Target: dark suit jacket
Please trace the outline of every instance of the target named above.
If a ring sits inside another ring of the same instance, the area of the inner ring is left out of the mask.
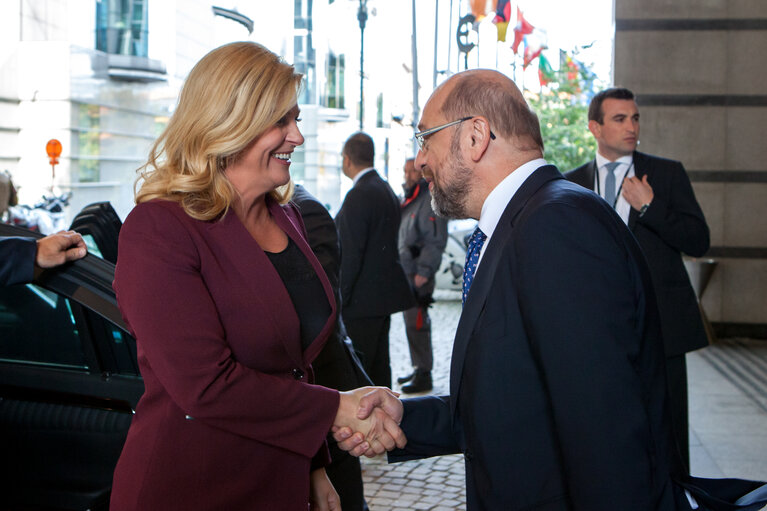
[[[664,363],[659,320],[649,273],[638,246],[615,212],[594,194],[566,181],[552,165],[538,168],[522,185],[506,208],[486,248],[459,322],[453,348],[449,397],[428,397],[406,400],[402,426],[409,444],[389,459],[400,460],[462,451],[466,457],[467,510],[608,511],[674,510],[674,495],[670,482],[672,434],[666,406]]]
[[[389,185],[373,170],[361,177],[347,194],[335,220],[338,229],[341,246],[341,294],[343,306],[343,315],[346,319],[387,316],[415,305],[413,293],[399,259],[397,239],[400,220],[400,210],[399,201]]]
[[[639,243],[648,261],[660,311],[666,356],[677,356],[706,346],[708,342],[702,321],[697,300],[682,260],[681,253],[696,257],[704,256],[709,247],[709,230],[686,173],[680,162],[634,152],[633,159],[636,176],[641,179],[646,174],[653,189],[654,199],[644,215],[640,218],[637,210],[631,209],[628,225]],[[594,190],[596,164],[594,160],[566,174],[566,178],[589,189]]]
[[[372,384],[353,351],[345,329],[341,315],[339,286],[340,252],[338,237],[335,224],[327,209],[301,185],[296,185],[292,199],[300,211],[307,233],[307,240],[322,266],[333,288],[337,305],[337,322],[332,335],[312,364],[315,371],[315,380],[317,384],[341,390],[348,390]]]
[[[0,286],[32,281],[34,274],[34,262],[36,254],[36,242],[33,238],[13,237],[0,237]]]
[[[337,412],[339,397],[337,391],[311,384],[311,363],[334,328],[336,307],[330,284],[301,232],[301,219],[293,207],[282,207],[269,199],[269,209],[276,222],[299,247],[319,276],[332,310],[320,335],[302,353],[299,320],[284,284],[265,254],[231,210],[221,220],[206,222],[190,218],[176,202],[156,200],[135,206],[121,229],[114,285],[121,312],[137,342],[139,364],[146,390],[138,405],[115,474],[111,509],[214,509],[241,510],[264,509],[307,509],[311,460],[319,453],[328,454],[323,444]]]

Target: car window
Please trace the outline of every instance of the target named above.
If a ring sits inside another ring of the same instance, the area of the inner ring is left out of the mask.
[[[57,367],[84,370],[88,368],[78,328],[69,300],[58,294],[33,284],[20,284],[0,288],[0,360],[7,362],[15,362],[39,365],[52,365]]]
[[[88,252],[92,254],[102,258],[104,257],[100,249],[96,240],[92,234],[84,233],[80,233],[86,245]]]

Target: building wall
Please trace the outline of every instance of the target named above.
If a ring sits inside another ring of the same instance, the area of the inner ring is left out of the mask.
[[[684,163],[711,230],[711,248],[707,256],[716,260],[717,266],[701,300],[707,315],[720,334],[767,336],[767,195],[767,67],[763,65],[767,50],[767,3],[759,0],[615,0],[615,43],[614,84],[632,89],[637,94],[642,117],[641,150],[680,160]]]
[[[66,215],[70,218],[88,203],[109,200],[123,219],[133,206],[133,188],[137,169],[145,162],[150,147],[172,113],[183,79],[197,60],[211,49],[226,42],[251,38],[246,28],[230,20],[214,16],[211,2],[203,0],[167,0],[150,2],[148,8],[149,58],[161,64],[167,71],[155,73],[152,79],[132,80],[110,76],[109,55],[96,50],[96,0],[22,0],[0,3],[0,166],[0,170],[10,169],[22,203],[33,204],[53,187],[56,192],[72,192],[71,205]],[[63,149],[54,180],[44,146],[52,137],[61,141]]]

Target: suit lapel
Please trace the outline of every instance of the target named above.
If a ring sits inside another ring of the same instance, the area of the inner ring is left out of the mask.
[[[473,281],[457,327],[451,362],[450,381],[450,400],[452,416],[455,417],[457,400],[461,383],[466,350],[480,316],[484,308],[488,293],[493,284],[498,264],[512,234],[514,220],[530,199],[545,183],[554,179],[564,179],[561,174],[553,165],[547,165],[536,170],[520,187],[509,202],[494,231]]]
[[[647,174],[647,170],[646,161],[641,153],[634,151],[632,158],[635,177],[641,180],[644,175]],[[638,210],[630,207],[628,226],[631,231],[634,231],[639,214]]]
[[[595,191],[596,187],[595,185],[596,175],[596,168],[597,170],[596,160],[592,160],[587,166],[585,170],[585,178],[583,183],[578,183],[590,190]]]

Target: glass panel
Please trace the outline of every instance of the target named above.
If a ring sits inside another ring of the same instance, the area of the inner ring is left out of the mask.
[[[57,294],[32,284],[21,284],[0,289],[0,360],[77,369],[88,369],[79,332],[68,299]]]
[[[290,172],[292,180],[296,182],[302,182],[305,178],[305,146],[297,146],[291,156],[291,161]]]
[[[345,108],[345,95],[344,91],[345,79],[345,57],[342,53],[338,58],[337,88],[337,107],[342,109]]]
[[[107,53],[144,57],[148,57],[148,6],[145,0],[97,0],[96,7],[96,48]]]
[[[99,167],[100,143],[100,122],[101,116],[100,107],[96,105],[82,104],[78,104],[78,114],[77,127],[79,128],[77,133],[78,141],[78,154],[81,158],[78,161],[77,174],[79,182],[98,182],[100,179]]]

